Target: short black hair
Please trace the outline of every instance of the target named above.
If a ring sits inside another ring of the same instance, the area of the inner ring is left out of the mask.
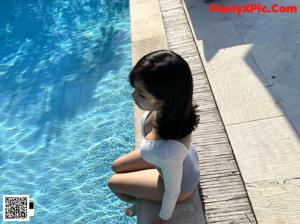
[[[128,79],[132,87],[134,87],[134,81],[143,81],[145,89],[157,99],[166,101],[162,107],[161,112],[161,116],[157,118],[156,122],[158,126],[156,127],[158,136],[163,139],[180,139],[191,133],[198,125],[200,117],[196,112],[197,104],[193,104],[192,100],[193,96],[193,80],[191,71],[189,65],[181,56],[170,50],[159,50],[152,52],[145,55],[138,61],[129,74]]]

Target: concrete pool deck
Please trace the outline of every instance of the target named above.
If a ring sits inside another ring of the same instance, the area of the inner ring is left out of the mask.
[[[201,0],[130,0],[132,55],[133,66],[138,59],[148,52],[160,49],[168,49],[173,50],[183,56],[191,66],[194,82],[194,103],[198,104],[200,109],[200,124],[193,134],[193,142],[196,146],[199,158],[200,175],[199,180],[199,196],[196,191],[191,199],[175,207],[172,223],[298,223],[300,216],[300,191],[300,146],[299,139],[300,121],[300,99],[300,79],[296,75],[300,67],[297,63],[300,34],[296,29],[299,25],[299,15],[277,15],[266,17],[265,15],[249,14],[238,17],[233,15],[209,13],[208,4]],[[160,204],[142,201],[138,207],[138,223],[149,223],[159,212]],[[140,147],[140,117],[143,111],[135,106],[135,137],[136,147]],[[282,35],[283,30],[294,35]],[[284,52],[282,57],[278,57],[279,52]],[[234,1],[226,1],[229,6]],[[271,27],[266,31],[265,26]],[[273,50],[280,45],[280,49]],[[297,1],[288,1],[292,4]]]

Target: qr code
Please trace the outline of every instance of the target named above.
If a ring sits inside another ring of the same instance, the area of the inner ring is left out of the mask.
[[[3,220],[6,221],[29,221],[28,213],[29,203],[29,195],[3,195]]]

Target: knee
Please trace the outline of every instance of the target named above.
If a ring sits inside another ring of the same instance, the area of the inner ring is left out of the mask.
[[[114,175],[110,177],[107,184],[110,189],[113,190],[114,187],[116,183]]]
[[[118,174],[114,174],[116,175],[111,176],[108,181],[107,185],[110,189],[112,192],[116,193],[120,192],[120,191],[122,188],[122,184],[120,184],[120,176],[119,178]]]
[[[124,156],[120,156],[120,157],[116,159],[112,162],[111,169],[116,173],[123,173],[123,168],[121,167],[124,167],[124,160],[121,158]]]
[[[117,159],[112,162],[111,169],[116,173],[118,173],[118,164],[117,160],[119,159]]]

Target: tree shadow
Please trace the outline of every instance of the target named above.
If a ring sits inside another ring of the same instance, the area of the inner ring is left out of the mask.
[[[198,43],[201,42],[203,49],[203,56],[207,63],[213,62],[214,57],[217,57],[219,51],[229,50],[237,46],[245,45],[248,49],[243,59],[266,88],[269,93],[280,106],[282,111],[285,113],[295,131],[300,137],[300,107],[298,102],[300,101],[300,76],[298,75],[300,68],[298,61],[300,61],[299,51],[300,47],[300,13],[279,13],[261,14],[256,12],[252,13],[242,13],[239,17],[235,14],[226,13],[210,12],[209,8],[210,4],[216,4],[220,6],[229,6],[234,4],[238,5],[254,3],[259,3],[270,7],[275,3],[282,5],[294,5],[299,6],[299,2],[295,0],[284,1],[279,2],[275,0],[263,1],[253,1],[247,0],[242,2],[234,0],[220,1],[212,1],[208,3],[203,1],[191,0],[185,0],[185,2]],[[233,66],[237,66],[233,60]]]

